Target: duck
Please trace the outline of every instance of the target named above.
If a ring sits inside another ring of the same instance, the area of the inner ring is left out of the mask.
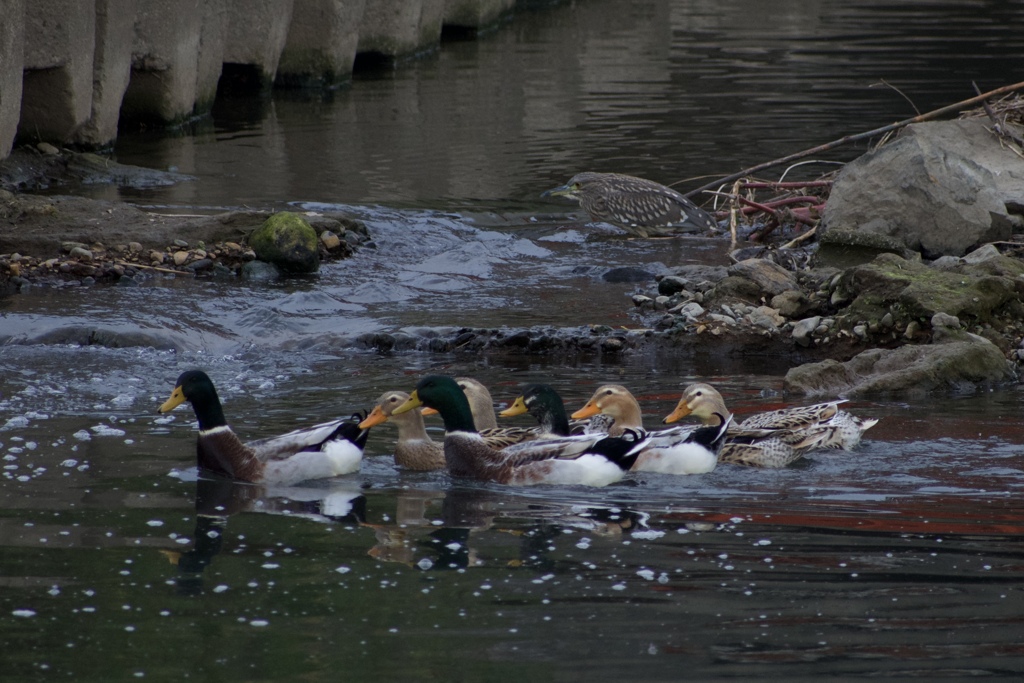
[[[455,380],[467,397],[477,430],[492,447],[500,448],[535,439],[541,436],[542,432],[536,428],[507,426],[498,426],[492,395],[485,385],[474,378],[466,377],[456,377]],[[428,407],[422,410],[422,415],[434,415],[438,412]]]
[[[760,413],[750,416],[737,425],[737,429],[785,429],[798,430],[821,426],[829,427],[829,436],[819,444],[817,448],[852,450],[861,442],[864,432],[878,423],[878,419],[862,419],[838,408],[846,399],[833,401],[806,406],[798,406]],[[727,412],[722,395],[708,383],[696,383],[687,386],[673,414],[677,419],[691,414],[706,422],[713,414]]]
[[[566,436],[582,433],[591,428],[587,421],[577,420],[570,422],[561,397],[554,388],[547,384],[535,383],[524,386],[522,394],[515,399],[510,407],[500,412],[498,417],[511,417],[528,413],[537,420],[539,426],[532,428],[539,436]],[[607,428],[597,423],[589,433],[607,433]]]
[[[614,436],[631,431],[643,431],[648,436],[644,448],[632,466],[631,470],[681,475],[702,474],[713,471],[719,462],[719,453],[725,443],[726,435],[732,421],[732,416],[722,413],[718,422],[703,429],[693,429],[689,426],[672,428],[648,432],[644,431],[640,406],[630,391],[623,385],[601,385],[582,408],[570,416],[576,419],[589,418],[593,421],[602,416],[612,419],[604,422],[609,435]]]
[[[812,405],[776,410],[751,416],[729,431],[728,439],[720,454],[720,461],[747,466],[771,468],[785,467],[800,459],[810,450],[824,448],[852,449],[860,442],[863,432],[876,424],[878,419],[863,420],[838,409],[843,400]],[[719,416],[729,413],[721,394],[708,383],[696,383],[687,387],[676,407],[663,421],[668,424],[690,415],[697,417],[706,425],[718,424]]]
[[[420,410],[411,410],[397,415],[393,414],[394,409],[405,403],[409,397],[408,393],[401,391],[386,391],[378,400],[372,411],[358,426],[365,430],[388,421],[394,422],[398,429],[398,440],[394,448],[394,460],[396,465],[402,468],[415,471],[429,471],[443,469],[445,465],[443,448],[441,444],[431,439],[426,430],[423,418]]]
[[[477,431],[467,396],[454,378],[442,375],[428,375],[421,379],[407,401],[391,414],[401,414],[420,406],[428,406],[439,412],[445,424],[444,450],[447,469],[452,476],[514,485],[559,484],[578,484],[592,486],[606,486],[622,479],[639,454],[638,447],[644,438],[642,434],[627,431],[621,437],[610,437],[604,434],[575,436],[529,441],[499,449],[489,445]]]
[[[189,370],[180,375],[170,396],[157,410],[165,414],[187,401],[191,404],[199,425],[197,444],[197,463],[199,470],[244,482],[287,486],[307,480],[329,478],[357,471],[360,467],[368,432],[359,428],[353,418],[339,419],[300,429],[281,435],[243,443],[227,423],[219,397],[211,378],[201,370]]]

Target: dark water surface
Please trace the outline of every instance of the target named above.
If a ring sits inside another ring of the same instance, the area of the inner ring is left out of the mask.
[[[119,161],[192,173],[197,181],[162,189],[61,188],[96,197],[128,199],[159,211],[203,212],[241,206],[314,210],[343,206],[368,223],[377,245],[309,280],[266,285],[154,278],[135,288],[36,288],[0,302],[0,632],[7,680],[334,680],[372,676],[413,680],[625,680],[1017,677],[1024,669],[1024,455],[1019,390],[852,402],[851,411],[881,420],[856,453],[817,453],[788,470],[763,472],[724,466],[703,477],[638,476],[606,489],[466,485],[439,474],[397,473],[389,463],[395,430],[375,427],[361,473],[305,487],[272,490],[195,481],[192,413],[153,414],[182,370],[200,365],[212,374],[236,430],[253,439],[369,406],[384,389],[410,389],[425,371],[477,376],[504,406],[526,381],[549,381],[576,409],[601,382],[621,382],[636,391],[650,427],[671,410],[683,386],[699,378],[716,383],[739,415],[799,401],[779,395],[786,360],[648,352],[618,357],[475,357],[407,352],[381,355],[352,348],[364,332],[401,332],[428,337],[443,327],[646,325],[627,310],[635,285],[606,283],[600,273],[628,264],[655,273],[686,262],[725,263],[721,240],[621,240],[612,229],[585,227],[571,207],[538,197],[579,170],[617,170],[669,182],[719,174],[915,114],[896,86],[922,111],[972,96],[971,79],[987,90],[1020,79],[1024,4],[1017,2],[809,2],[587,0],[518,14],[509,23],[475,41],[445,43],[441,51],[382,74],[363,74],[327,99],[278,94],[266,101],[221,101],[213,118],[186,135],[124,134],[115,152]],[[864,151],[850,147],[831,157],[843,161]],[[792,170],[817,176],[827,165]]]

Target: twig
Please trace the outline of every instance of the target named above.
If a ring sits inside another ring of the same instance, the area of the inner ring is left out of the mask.
[[[730,227],[731,241],[730,250],[735,249],[737,245],[738,207],[737,202],[731,202],[730,211]],[[740,179],[737,179],[733,186],[733,196],[738,196],[740,186],[742,184]]]
[[[136,268],[140,268],[169,274],[180,275],[189,275],[194,273],[190,273],[182,271],[145,265],[121,260],[117,260],[115,263],[122,266]]]
[[[862,133],[846,136],[828,143],[754,166],[725,177],[715,180],[688,192],[683,196],[690,197],[703,191],[753,174],[759,171],[823,152],[853,142],[869,138],[916,123],[930,120],[946,114],[964,109],[986,100],[1006,93],[1024,89],[1024,81],[1015,84],[1002,87],[974,97],[907,119]]]
[[[815,226],[798,236],[789,242],[781,246],[780,249],[788,249],[797,246],[811,237],[815,235],[817,226]]]

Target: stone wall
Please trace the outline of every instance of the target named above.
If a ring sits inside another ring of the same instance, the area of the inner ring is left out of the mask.
[[[173,126],[210,111],[225,64],[251,69],[260,88],[279,86],[326,87],[350,78],[357,52],[371,52],[385,59],[394,60],[438,48],[444,24],[472,30],[491,25],[513,9],[517,0],[0,0],[0,129],[0,160],[8,155],[15,141],[22,145],[41,141],[97,148],[114,143],[119,122],[134,121]]]

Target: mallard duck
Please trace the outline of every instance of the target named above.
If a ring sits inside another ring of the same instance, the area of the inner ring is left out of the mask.
[[[448,470],[454,476],[508,484],[527,485],[546,483],[602,486],[620,480],[639,454],[637,447],[642,440],[642,435],[630,432],[621,437],[608,437],[604,435],[589,435],[530,441],[500,449],[489,446],[477,431],[466,395],[452,377],[432,375],[420,380],[407,402],[393,411],[393,416],[426,404],[438,411],[445,423],[444,451]]]
[[[531,384],[524,387],[523,392],[513,403],[510,407],[499,413],[499,417],[510,417],[528,413],[537,420],[539,433],[556,436],[570,436],[572,429],[561,397],[551,386],[544,384]]]
[[[783,409],[754,415],[729,430],[728,439],[719,456],[720,461],[749,466],[776,468],[787,466],[811,450],[818,448],[850,448],[858,442],[863,431],[874,425],[878,420],[863,420],[838,410],[839,401],[791,409]],[[716,424],[721,414],[729,414],[720,393],[708,384],[698,383],[687,387],[675,410],[664,419],[664,423],[672,423],[691,414],[698,418],[706,425]]]
[[[712,471],[720,460],[718,454],[722,447],[732,419],[730,415],[722,414],[720,422],[702,430],[689,427],[679,427],[649,432],[643,450],[632,467],[632,471],[645,471],[672,474],[700,474]],[[617,435],[627,431],[644,430],[640,406],[630,391],[621,385],[604,385],[598,388],[584,407],[573,413],[571,417],[578,419],[588,418],[595,419],[603,414],[613,420],[608,426],[608,435]]]
[[[340,419],[293,431],[284,435],[243,443],[227,423],[214,384],[204,371],[192,370],[180,375],[170,396],[159,408],[159,412],[167,413],[186,401],[191,403],[199,424],[199,434],[197,442],[197,462],[199,469],[247,482],[286,485],[311,479],[326,478],[353,472],[359,469],[368,433],[350,419]]]
[[[411,410],[397,415],[393,414],[394,409],[405,403],[409,397],[407,393],[400,391],[387,391],[378,399],[377,404],[365,420],[359,424],[359,429],[368,429],[389,420],[395,423],[398,429],[398,440],[394,449],[394,458],[396,465],[410,470],[425,471],[443,469],[445,465],[443,448],[441,444],[432,440],[426,431],[424,422],[420,410]]]
[[[493,399],[487,387],[476,379],[468,377],[456,377],[455,380],[465,394],[469,402],[474,421],[478,431],[482,433],[486,430],[499,428],[497,422]],[[428,406],[421,411],[423,415],[434,415],[439,412]]]
[[[498,426],[492,396],[487,387],[477,380],[467,377],[458,377],[454,379],[467,397],[478,433],[494,448],[501,448],[538,438],[543,433],[536,428],[508,426]],[[432,415],[437,414],[437,410],[427,407],[422,410],[422,415]]]

